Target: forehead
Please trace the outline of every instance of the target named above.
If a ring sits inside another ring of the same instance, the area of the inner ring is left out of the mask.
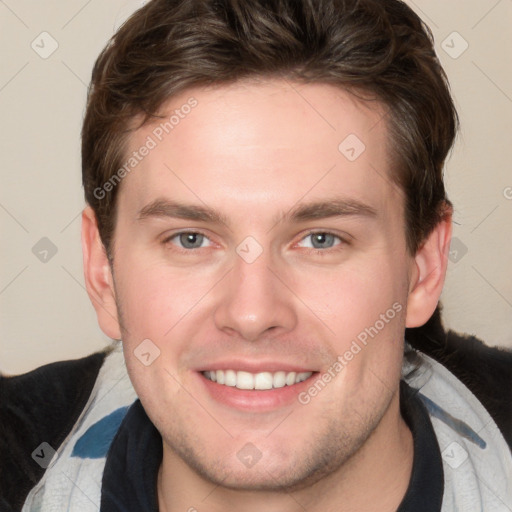
[[[150,147],[124,181],[120,200],[140,209],[158,195],[172,198],[176,196],[194,203],[199,201],[228,210],[230,206],[240,207],[243,200],[247,208],[286,208],[304,198],[318,200],[333,194],[346,196],[351,199],[370,201],[379,210],[396,202],[397,189],[389,177],[388,139],[383,107],[377,102],[364,102],[340,88],[325,84],[300,84],[278,79],[264,82],[244,81],[229,85],[191,89],[171,99],[162,109],[162,117],[141,127],[130,136],[126,159],[145,146]]]

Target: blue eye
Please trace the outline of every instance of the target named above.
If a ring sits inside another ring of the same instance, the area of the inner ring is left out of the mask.
[[[324,232],[316,232],[308,234],[306,237],[305,236],[299,244],[303,247],[311,248],[316,249],[329,249],[335,246],[340,244],[342,240],[337,236],[330,233]],[[303,242],[309,240],[310,240],[310,244],[305,245],[301,245]]]
[[[205,246],[203,244],[204,242],[208,242],[207,247],[210,243],[208,239],[205,235],[195,232],[182,232],[184,233],[179,233],[169,238],[168,241],[175,244],[184,249],[197,249]]]

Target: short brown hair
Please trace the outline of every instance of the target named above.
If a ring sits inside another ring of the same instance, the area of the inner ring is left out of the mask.
[[[109,187],[108,193],[101,188],[122,167],[127,137],[135,127],[133,121],[141,117],[145,123],[154,116],[169,98],[191,87],[216,84],[226,84],[250,77],[284,78],[294,81],[331,84],[379,101],[385,106],[394,166],[391,178],[405,193],[406,240],[409,250],[414,254],[425,238],[443,217],[448,203],[443,181],[443,165],[455,138],[458,121],[445,74],[435,54],[431,32],[408,6],[399,0],[152,0],[131,17],[112,38],[97,60],[93,70],[82,134],[82,170],[86,201],[95,211],[103,244],[110,255],[116,218],[116,198],[120,187]]]

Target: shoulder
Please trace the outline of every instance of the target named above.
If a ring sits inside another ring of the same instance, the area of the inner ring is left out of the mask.
[[[512,351],[488,346],[479,339],[474,336],[462,334],[450,330],[446,331],[442,325],[441,314],[439,308],[423,327],[406,330],[406,338],[412,347],[428,355],[440,363],[459,379],[476,397],[487,410],[494,420],[512,451]]]
[[[2,463],[0,467],[0,509],[15,510],[20,508],[29,490],[41,479],[45,470],[31,456],[44,441],[56,450],[69,433],[87,402],[93,388],[100,369],[111,348],[80,359],[53,363],[38,368],[25,374],[13,376],[0,376],[0,453],[2,453]]]

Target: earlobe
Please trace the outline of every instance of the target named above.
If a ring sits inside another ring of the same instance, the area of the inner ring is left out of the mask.
[[[449,246],[452,232],[451,208],[429,235],[414,257],[415,263],[414,275],[411,281],[407,306],[406,328],[418,327],[426,323],[433,313],[438,303],[444,285],[448,261]]]
[[[118,318],[114,287],[110,265],[105,249],[100,237],[95,213],[90,207],[86,207],[82,214],[82,244],[85,284],[87,291],[97,315],[100,327],[105,334],[113,339],[121,339],[120,327]]]

